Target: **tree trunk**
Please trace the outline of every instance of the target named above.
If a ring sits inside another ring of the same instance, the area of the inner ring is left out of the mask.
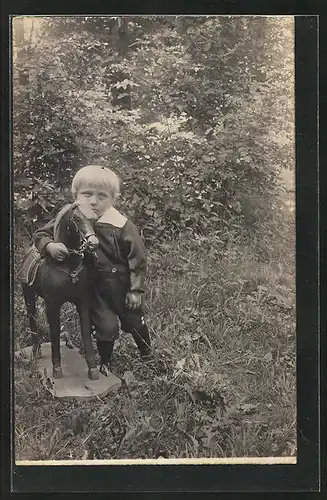
[[[18,80],[19,84],[25,87],[28,87],[29,81],[29,76],[28,69],[24,68],[24,64],[26,60],[27,51],[25,39],[25,21],[23,17],[16,17],[13,22],[13,47],[16,52],[16,59],[15,63],[16,69],[18,73]],[[29,93],[27,93],[27,97],[29,100]]]

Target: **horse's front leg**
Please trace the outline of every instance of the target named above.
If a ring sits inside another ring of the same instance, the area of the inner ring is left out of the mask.
[[[50,329],[51,345],[52,356],[53,372],[53,378],[62,378],[63,374],[61,366],[60,343],[60,305],[46,301],[45,301],[47,317]]]
[[[88,375],[91,380],[95,380],[99,379],[99,372],[97,366],[95,353],[92,344],[91,333],[90,310],[90,305],[88,300],[77,303],[77,309],[79,314],[84,347],[86,360],[88,365]]]

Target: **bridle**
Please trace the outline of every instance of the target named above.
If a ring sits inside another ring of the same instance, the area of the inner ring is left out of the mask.
[[[68,270],[61,266],[57,266],[55,263],[55,266],[63,272],[67,273],[71,278],[73,283],[77,282],[79,278],[79,275],[83,268],[84,267],[83,262],[87,248],[89,244],[88,239],[92,236],[96,236],[95,232],[91,232],[83,234],[73,217],[69,221],[74,224],[74,228],[79,236],[80,238],[80,244],[78,249],[73,249],[67,248],[69,255],[76,255],[80,257],[80,260],[76,268],[72,270]],[[97,254],[94,250],[90,250],[90,254],[95,258],[97,258]]]
[[[88,239],[92,236],[96,236],[95,232],[91,232],[87,233],[84,235],[73,218],[72,218],[70,222],[74,224],[76,232],[77,232],[80,238],[80,242],[81,242],[78,250],[74,249],[68,249],[69,254],[74,254],[78,255],[83,258],[84,258],[86,249],[87,249],[88,245]],[[90,253],[92,253],[96,257],[96,253],[91,251]]]

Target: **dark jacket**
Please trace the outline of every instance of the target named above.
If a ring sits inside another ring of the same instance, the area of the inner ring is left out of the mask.
[[[146,273],[146,259],[145,248],[141,237],[135,225],[111,206],[98,220],[94,225],[95,233],[99,240],[99,247],[97,251],[98,258],[96,261],[96,271],[103,272],[117,273],[117,277],[128,274],[130,286],[128,291],[144,292],[144,284]],[[52,220],[42,228],[36,231],[33,235],[33,241],[41,256],[45,257],[45,248],[48,243],[53,242],[53,233],[55,220]]]

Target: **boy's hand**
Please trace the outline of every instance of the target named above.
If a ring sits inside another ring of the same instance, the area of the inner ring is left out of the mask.
[[[62,243],[58,243],[52,242],[47,244],[46,249],[46,250],[52,258],[60,262],[64,260],[65,257],[69,255],[69,253],[67,247]]]
[[[128,292],[126,295],[125,303],[128,308],[133,310],[137,309],[141,307],[142,298],[142,294],[138,292]]]

